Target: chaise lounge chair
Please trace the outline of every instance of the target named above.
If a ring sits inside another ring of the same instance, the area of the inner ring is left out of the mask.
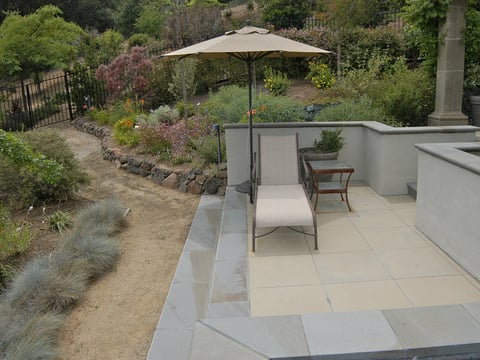
[[[258,177],[255,177],[255,184],[252,227],[252,251],[256,251],[256,239],[269,234],[281,227],[287,227],[314,237],[314,245],[316,250],[318,249],[316,215],[300,177],[298,149],[298,134],[285,136],[258,136]],[[313,227],[313,233],[306,233],[301,227]],[[258,234],[258,228],[269,228],[266,233]],[[293,227],[300,227],[299,230]]]

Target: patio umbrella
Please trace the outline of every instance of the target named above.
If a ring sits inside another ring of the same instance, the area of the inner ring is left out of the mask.
[[[274,58],[307,57],[330,53],[329,51],[305,44],[270,33],[267,29],[249,26],[246,26],[238,30],[228,31],[224,35],[177,50],[163,55],[164,57],[181,58],[192,57],[202,59],[225,59],[236,58],[246,63],[248,70],[249,118],[250,166],[250,178],[247,184],[250,197],[252,199],[253,169],[253,156],[252,99],[253,63],[257,60],[264,58]]]

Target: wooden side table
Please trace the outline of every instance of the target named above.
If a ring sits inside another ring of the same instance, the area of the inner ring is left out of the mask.
[[[351,166],[342,162],[334,160],[323,160],[321,161],[306,161],[306,165],[312,179],[312,189],[311,196],[315,191],[316,195],[314,208],[317,208],[319,194],[326,194],[339,193],[341,197],[342,201],[344,201],[343,194],[345,194],[345,198],[348,209],[352,211],[349,203],[348,194],[348,186],[350,178],[355,169]],[[334,181],[333,177],[331,182],[319,182],[319,177],[317,176],[323,174],[339,174],[339,181]],[[343,174],[347,174],[347,177],[345,181],[343,179]]]

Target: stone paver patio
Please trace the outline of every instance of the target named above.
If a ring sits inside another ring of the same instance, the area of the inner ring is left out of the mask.
[[[410,359],[416,356],[432,358],[452,355],[470,357],[480,356],[480,284],[415,228],[415,201],[407,196],[380,197],[368,187],[358,183],[350,187],[350,202],[354,211],[349,213],[338,196],[324,195],[318,209],[319,250],[314,252],[311,238],[285,229],[258,240],[256,253],[250,252],[249,222],[250,206],[245,195],[228,188],[224,199],[212,196],[202,196],[148,354],[148,359],[331,359]]]

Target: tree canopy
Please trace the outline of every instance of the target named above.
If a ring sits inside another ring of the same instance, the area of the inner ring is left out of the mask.
[[[22,16],[15,12],[9,12],[0,27],[0,70],[3,76],[18,76],[23,79],[33,73],[43,72],[55,67],[66,67],[76,56],[76,50],[75,43],[84,32],[80,27],[72,23],[67,22],[61,17],[62,13],[59,8],[51,5],[45,5],[30,15]]]

